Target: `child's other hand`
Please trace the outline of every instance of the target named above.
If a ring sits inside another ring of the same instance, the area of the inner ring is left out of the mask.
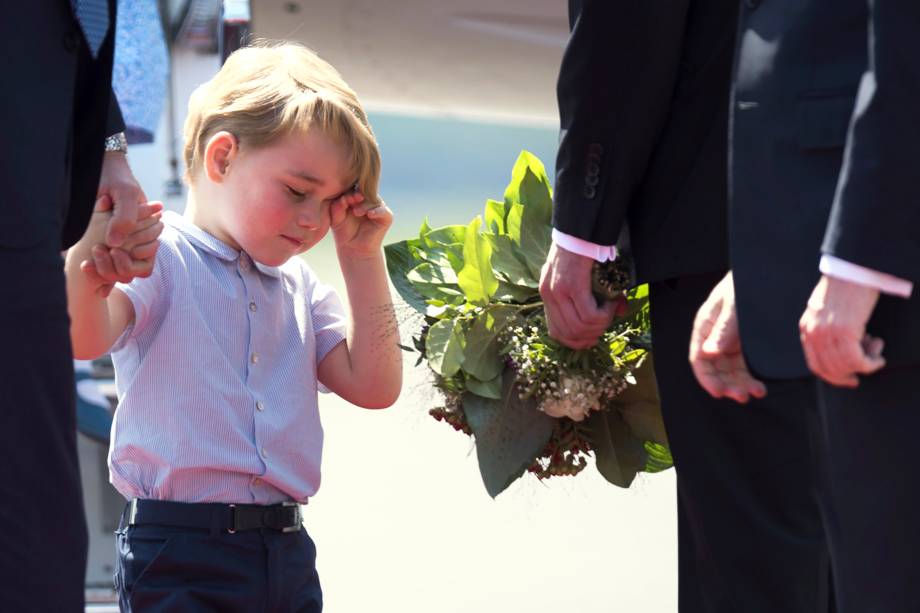
[[[363,194],[359,192],[349,192],[332,203],[330,210],[331,227],[339,254],[355,257],[365,257],[378,254],[383,242],[383,238],[393,221],[393,213],[382,200],[374,203],[366,202]]]
[[[106,228],[112,215],[111,200],[106,196],[101,196],[97,203],[90,226],[83,240],[91,239],[94,243],[89,254],[91,258],[82,261],[79,269],[98,285],[97,292],[102,297],[108,296],[115,282],[130,282],[133,278],[149,276],[152,272],[155,254],[158,247],[158,238],[163,228],[161,220],[163,204],[159,202],[151,202],[138,205],[138,218],[134,231],[125,238],[123,244],[117,248],[109,248],[103,243]]]

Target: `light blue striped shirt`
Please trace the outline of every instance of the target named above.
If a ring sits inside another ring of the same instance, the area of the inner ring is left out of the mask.
[[[318,414],[316,366],[329,351],[345,338],[346,318],[336,292],[321,283],[301,258],[295,257],[279,267],[264,267],[174,213],[167,211],[152,276],[116,286],[129,297],[135,308],[135,321],[116,342],[112,350],[119,404],[114,418],[109,455],[110,481],[124,497],[179,501],[269,504],[291,500],[303,503],[319,489],[323,435]]]

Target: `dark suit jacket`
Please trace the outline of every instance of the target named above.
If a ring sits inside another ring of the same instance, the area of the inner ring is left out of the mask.
[[[114,44],[115,0],[110,0],[110,30],[97,59],[93,60],[72,12],[69,0],[31,0],[9,4],[0,20],[0,57],[5,57],[5,81],[7,89],[0,97],[0,128],[4,134],[1,142],[0,185],[3,203],[0,207],[0,247],[24,247],[37,244],[54,232],[60,234],[63,247],[69,246],[82,236],[91,213],[97,191],[105,137],[125,128],[111,88],[111,75]]]
[[[920,4],[914,0],[884,0],[870,3],[865,0],[745,0],[742,10],[733,84],[732,124],[731,253],[743,345],[749,364],[763,376],[787,378],[808,375],[796,324],[819,277],[818,264],[822,251],[851,262],[920,283],[920,202],[916,193],[920,164],[920,125],[915,114],[920,92]],[[889,365],[920,359],[920,300],[882,296],[868,330],[884,338]]]
[[[599,244],[615,244],[627,226],[639,282],[656,281],[686,275],[727,269],[726,181],[728,97],[738,0],[649,0],[622,2],[607,0],[569,0],[571,36],[564,55],[558,83],[561,136],[556,168],[554,227],[563,232]]]

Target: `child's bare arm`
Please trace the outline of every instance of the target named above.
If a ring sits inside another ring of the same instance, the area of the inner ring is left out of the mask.
[[[133,320],[134,310],[130,299],[98,274],[98,267],[112,265],[112,260],[120,258],[129,262],[132,248],[142,245],[149,245],[151,237],[154,241],[163,227],[159,219],[162,206],[158,204],[141,205],[143,220],[137,232],[126,239],[121,251],[107,249],[104,245],[106,226],[111,214],[104,204],[98,203],[86,232],[79,242],[68,251],[65,262],[65,271],[69,313],[71,320],[71,335],[74,357],[80,359],[93,359],[107,352],[115,341]]]
[[[346,342],[340,343],[328,353],[318,367],[319,380],[330,389],[353,404],[367,408],[384,408],[393,404],[399,396],[402,376],[402,358],[400,353],[398,328],[387,284],[383,258],[380,254],[374,261],[355,262],[349,271],[343,266],[350,306],[349,328]]]
[[[387,281],[386,267],[381,249],[383,235],[392,223],[392,214],[385,205],[364,205],[362,196],[346,196],[345,219],[341,217],[343,211],[333,207],[332,216],[338,254],[347,289],[350,312],[347,340],[330,351],[318,366],[318,375],[321,382],[349,402],[367,408],[384,408],[393,404],[399,396],[402,383],[402,357],[399,345],[399,332]]]

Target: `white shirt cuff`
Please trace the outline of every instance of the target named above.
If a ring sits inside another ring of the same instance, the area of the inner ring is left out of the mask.
[[[911,296],[913,285],[911,281],[849,262],[828,254],[823,254],[819,264],[820,272],[829,276],[876,289],[883,293],[907,298]]]
[[[600,262],[613,261],[617,255],[617,251],[616,246],[605,246],[596,244],[561,232],[554,228],[552,229],[552,240],[559,247],[576,254],[591,258]]]

